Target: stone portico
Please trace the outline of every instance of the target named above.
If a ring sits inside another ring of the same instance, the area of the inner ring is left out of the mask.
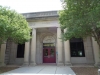
[[[31,38],[30,42],[26,42],[25,45],[25,49],[24,62],[25,66],[26,64],[30,65],[28,64],[32,65],[41,64],[43,63],[43,43],[54,43],[56,51],[56,64],[59,65],[64,65],[64,59],[63,57],[64,53],[63,55],[64,51],[62,49],[62,43],[63,43],[61,39],[60,40],[61,36],[61,29],[59,25],[59,22],[55,20],[51,21],[53,20],[49,21],[44,22],[46,21],[44,21],[36,23],[34,22],[29,22],[29,25],[33,26],[32,29],[33,29],[32,32],[32,40]],[[70,59],[67,58],[66,63],[67,65],[67,62],[70,62]],[[30,59],[30,63],[29,60],[29,55],[31,55]],[[65,43],[66,45],[70,43]],[[69,56],[67,55],[69,58],[70,56],[69,54]],[[29,49],[30,47],[30,51]]]
[[[61,30],[59,22],[59,17],[57,13],[57,11],[49,11],[45,12],[40,12],[30,13],[26,13],[22,14],[26,17],[27,22],[28,20],[29,25],[32,29],[32,38],[29,42],[25,42],[24,49],[24,55],[22,56],[20,56],[23,52],[21,52],[22,47],[20,45],[20,52],[18,52],[18,48],[19,44],[15,44],[13,41],[9,40],[5,43],[1,45],[0,56],[0,64],[1,66],[6,65],[12,64],[17,65],[36,65],[45,63],[50,60],[51,60],[51,62],[56,64],[59,65],[64,65],[81,64],[93,64],[98,65],[99,63],[99,53],[98,55],[99,49],[97,43],[95,42],[93,38],[89,37],[86,38],[81,40],[81,42],[80,39],[64,41],[61,38],[62,33],[67,30]],[[79,47],[83,45],[84,48],[80,51],[76,52],[76,54],[73,53],[77,50],[72,49],[74,48],[74,45],[78,45]],[[53,51],[53,57],[52,54],[50,56],[50,52],[52,53]],[[81,45],[79,45],[79,42],[81,43],[84,43]],[[46,50],[47,52],[48,51],[46,56],[45,54]],[[50,45],[50,47],[47,46]],[[18,54],[19,54],[20,54],[19,57]],[[46,47],[45,45],[46,43]],[[51,46],[52,45],[54,46]]]

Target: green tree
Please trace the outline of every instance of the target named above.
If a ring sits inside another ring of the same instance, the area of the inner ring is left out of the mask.
[[[11,8],[5,7],[0,6],[0,44],[10,38],[15,42],[20,43],[22,43],[29,40],[31,38],[30,35],[31,30],[30,27],[29,27],[27,22],[25,18],[20,14],[15,11],[10,9]]]
[[[100,49],[100,0],[65,0],[63,4],[63,8],[65,9],[59,12],[60,16],[59,18],[61,26],[62,29],[66,29],[67,27],[67,30],[64,34],[63,36],[65,40],[66,40],[70,39],[74,37],[79,38],[84,38],[88,36],[90,36],[94,37],[97,42],[99,46]]]

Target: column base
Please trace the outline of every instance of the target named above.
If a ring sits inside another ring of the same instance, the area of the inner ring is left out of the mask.
[[[64,63],[57,63],[57,66],[64,66]]]
[[[38,64],[34,63],[30,63],[29,67],[30,66],[36,66]]]
[[[65,63],[65,66],[72,66],[72,64],[70,63]]]
[[[4,63],[0,63],[0,67],[3,67],[7,65]]]
[[[99,66],[100,68],[100,63],[95,63],[94,66],[98,67]]]
[[[24,67],[25,66],[29,66],[29,63],[24,63],[22,66]]]

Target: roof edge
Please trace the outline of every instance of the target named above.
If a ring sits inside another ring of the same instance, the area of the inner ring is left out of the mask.
[[[41,12],[36,12],[26,13],[22,13],[22,14],[26,19],[31,18],[46,17],[48,17],[59,16],[58,13],[58,11],[45,11]]]

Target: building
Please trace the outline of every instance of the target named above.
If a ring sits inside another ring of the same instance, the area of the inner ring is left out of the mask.
[[[61,34],[66,30],[61,30],[59,22],[59,17],[57,13],[57,11],[45,11],[47,12],[43,12],[25,13],[23,14],[26,18],[29,24],[29,25],[32,29],[32,38],[29,42],[25,42],[25,44],[19,45],[21,44],[17,44],[10,40],[9,40],[5,43],[1,45],[0,65],[2,66],[6,64],[7,65],[36,65],[46,63],[54,63],[58,65],[64,65],[81,64],[87,64],[98,65],[99,63],[99,48],[95,40],[91,37],[83,38],[85,39],[80,38],[78,39],[74,38],[70,40],[66,41],[63,41],[61,38]]]

